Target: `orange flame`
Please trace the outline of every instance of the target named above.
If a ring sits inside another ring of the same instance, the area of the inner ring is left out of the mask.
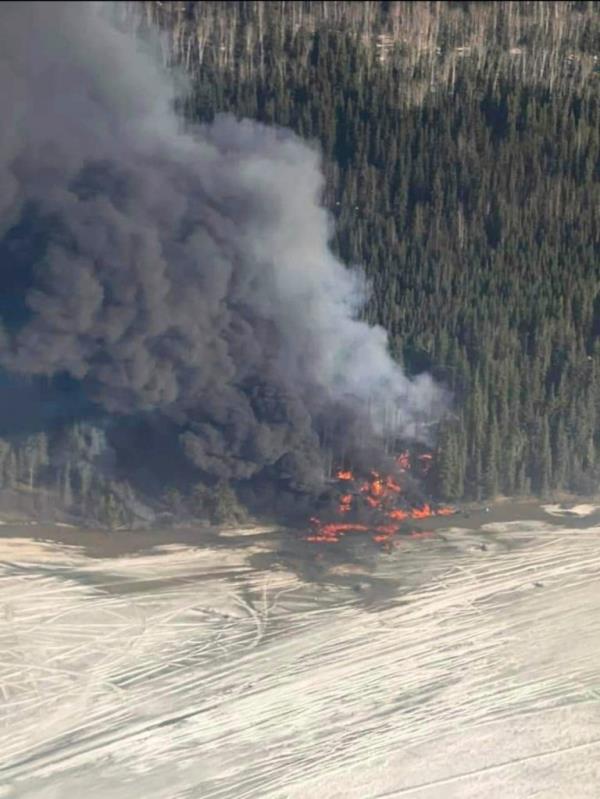
[[[400,485],[389,475],[386,479],[386,488],[392,491],[397,493],[401,493],[402,489]]]
[[[411,517],[410,516],[409,512],[400,509],[396,509],[389,512],[389,517],[397,521],[403,521]]]
[[[351,494],[346,494],[340,497],[339,509],[340,513],[346,513],[350,511],[352,506],[352,502],[353,498]]]
[[[339,470],[336,474],[337,479],[346,481],[353,480],[354,478],[352,471],[348,470]]]
[[[379,497],[383,496],[384,492],[384,484],[382,480],[376,477],[371,484],[370,489],[372,496]]]
[[[406,471],[410,470],[410,455],[408,451],[404,451],[396,458],[396,462],[401,471]]]
[[[344,486],[345,492],[340,495],[338,502],[338,512],[345,515],[348,520],[344,522],[323,522],[314,516],[310,521],[313,529],[307,540],[315,542],[336,543],[343,536],[350,533],[370,533],[373,541],[391,546],[390,539],[403,528],[403,524],[409,519],[420,520],[435,516],[449,516],[456,512],[452,507],[434,508],[428,503],[413,508],[397,507],[398,500],[403,491],[401,483],[394,475],[381,476],[377,471],[372,471],[369,479],[358,483],[352,471],[348,469],[337,469],[336,476],[340,482],[353,482],[354,486]],[[360,510],[361,504],[376,512],[380,519],[375,519],[369,524],[348,519],[348,515],[355,509]],[[400,473],[410,470],[412,456],[406,451],[397,456],[396,463]],[[421,474],[427,474],[433,463],[433,456],[427,452],[417,457]],[[434,534],[430,531],[413,531],[410,537],[425,538]]]
[[[426,504],[419,508],[414,508],[410,513],[410,517],[414,519],[420,519],[427,518],[435,514],[434,513],[429,505],[430,504]]]

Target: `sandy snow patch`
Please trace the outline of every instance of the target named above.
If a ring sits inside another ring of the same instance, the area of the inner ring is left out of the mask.
[[[570,516],[585,517],[591,515],[600,509],[600,505],[590,504],[582,504],[567,508],[558,504],[551,504],[542,506],[546,513],[553,516],[562,516],[566,517]]]
[[[246,536],[255,536],[262,535],[274,532],[278,529],[274,526],[257,526],[253,526],[232,528],[227,528],[223,529],[219,532],[219,536],[224,538]]]

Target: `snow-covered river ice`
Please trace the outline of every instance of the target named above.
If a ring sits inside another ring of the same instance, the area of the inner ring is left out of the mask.
[[[450,520],[432,536],[405,538],[387,552],[367,542],[315,545],[271,531],[209,536],[202,545],[172,543],[106,554],[59,541],[59,532],[46,538],[31,527],[0,539],[0,797],[113,799],[201,799],[417,797],[421,799],[455,798],[600,797],[600,524],[596,513],[580,520],[550,507],[542,520],[492,521],[474,526]]]

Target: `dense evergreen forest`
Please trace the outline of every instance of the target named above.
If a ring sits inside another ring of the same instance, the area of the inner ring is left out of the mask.
[[[209,121],[220,111],[290,128],[321,148],[326,181],[323,202],[334,220],[332,245],[344,262],[364,266],[373,290],[364,317],[387,328],[393,354],[410,374],[429,371],[452,392],[452,407],[438,427],[432,493],[450,500],[565,491],[597,493],[600,469],[600,7],[592,2],[368,2],[140,2],[120,5],[124,24],[142,33],[159,26],[163,60],[189,77],[178,109],[189,121]],[[117,463],[119,429],[103,423],[74,386],[59,392],[40,381],[39,405],[28,409],[19,388],[0,375],[4,388],[1,418],[12,421],[16,407],[38,424],[4,425],[0,432],[0,489],[3,508],[51,515],[53,507],[109,527],[149,522],[162,510],[170,518],[204,517],[220,521],[241,519],[244,513],[228,481],[206,487],[157,437],[154,463],[166,467],[158,474],[134,455]],[[3,299],[3,315],[16,311],[10,296]],[[146,440],[148,431],[142,426],[126,433]],[[15,257],[9,236],[5,258]]]
[[[596,3],[207,2],[145,3],[143,16],[166,31],[165,55],[192,75],[192,89],[185,101],[185,113],[192,120],[209,120],[221,110],[288,127],[322,147],[327,185],[324,201],[335,217],[334,247],[346,262],[364,264],[374,290],[366,315],[388,328],[394,354],[412,374],[428,369],[453,390],[454,406],[438,435],[438,488],[450,500],[557,490],[596,491],[600,474],[600,12]]]

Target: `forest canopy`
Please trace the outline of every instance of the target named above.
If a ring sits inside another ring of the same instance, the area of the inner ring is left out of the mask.
[[[185,67],[193,82],[184,110],[191,120],[208,120],[221,111],[289,127],[307,139],[320,141],[328,184],[324,201],[335,218],[335,247],[345,262],[363,264],[374,288],[366,317],[388,329],[394,355],[413,373],[430,369],[454,393],[454,408],[440,428],[438,442],[438,491],[449,499],[476,498],[563,489],[590,492],[598,485],[600,385],[599,209],[600,205],[600,10],[592,2],[363,2],[190,3],[146,3],[146,16],[168,32],[167,57]]]
[[[453,399],[436,428],[434,461],[427,492],[452,501],[559,491],[596,492],[600,478],[600,9],[593,2],[290,2],[145,2],[116,5],[124,28],[154,42],[172,75],[183,76],[175,109],[186,123],[209,123],[223,113],[290,130],[321,153],[324,177],[322,203],[331,216],[332,248],[343,264],[364,268],[372,291],[362,319],[387,331],[392,355],[410,377],[431,374]],[[34,385],[1,372],[0,488],[4,505],[34,503],[43,510],[56,503],[111,528],[151,519],[157,507],[173,515],[238,520],[244,516],[242,479],[231,472],[207,481],[177,444],[184,436],[178,419],[108,418],[72,376],[33,377]],[[5,265],[0,311],[8,338],[32,311],[23,300],[30,260],[42,249],[33,215],[13,227],[0,243]],[[248,401],[269,410],[273,403],[295,407],[296,397],[261,390]],[[323,446],[324,469],[332,470],[336,455]],[[259,489],[275,508],[277,489]],[[279,477],[295,470],[281,457]],[[322,430],[313,430],[316,443],[325,441]]]

